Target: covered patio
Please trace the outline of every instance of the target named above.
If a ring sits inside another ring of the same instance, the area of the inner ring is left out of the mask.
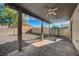
[[[69,19],[70,23],[70,25],[71,26],[72,20],[71,22],[70,19],[71,17],[77,5],[78,4],[73,3],[75,4],[69,4],[65,3],[67,4],[63,4],[49,3],[51,4],[45,3],[40,3],[38,4],[34,3],[36,4],[30,3],[26,3],[28,4],[22,3],[6,3],[5,6],[9,6],[10,8],[15,9],[18,13],[18,39],[17,37],[18,41],[15,43],[18,43],[18,46],[16,46],[15,44],[13,45],[19,48],[16,50],[17,49],[13,49],[15,50],[7,54],[3,54],[5,55],[12,56],[63,56],[72,55],[70,56],[75,55],[79,55],[78,52],[72,43],[71,38],[72,40],[72,28],[70,27],[70,31],[70,35],[69,39],[68,39],[64,37],[56,36],[56,37],[51,34],[51,24],[59,22],[68,21]],[[31,16],[39,19],[40,21],[41,19],[41,33],[38,34],[40,35],[34,34],[36,33],[22,34],[22,13],[27,14],[25,15],[29,15]],[[54,15],[46,16],[46,13],[44,13],[49,11],[46,11],[50,9],[51,8],[58,8],[58,10],[55,10],[56,14],[57,15]],[[44,27],[43,22],[47,22],[49,25],[49,31],[48,29],[49,34],[47,35],[44,34]],[[58,33],[59,35],[59,30]]]

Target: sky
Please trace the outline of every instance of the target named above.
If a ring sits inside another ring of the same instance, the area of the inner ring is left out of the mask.
[[[4,4],[2,3],[0,3],[0,9],[4,7]]]
[[[26,18],[26,22],[29,26],[30,25],[34,27],[41,27],[41,21],[38,19],[32,17],[28,17]],[[48,23],[44,22],[43,21],[43,25],[44,27],[48,27],[50,25]]]
[[[38,19],[32,17],[28,17],[26,18],[26,22],[29,26],[30,25],[34,27],[41,27],[41,21]],[[58,27],[62,27],[62,25],[65,25],[70,23],[70,21],[63,21],[65,22],[60,22],[51,24],[50,27],[54,26],[52,25],[57,25]],[[49,24],[45,22],[43,22],[43,26],[45,27],[49,27]]]
[[[54,23],[51,25],[57,25],[59,27],[66,26],[64,25],[70,24],[70,21],[65,21],[63,22]]]

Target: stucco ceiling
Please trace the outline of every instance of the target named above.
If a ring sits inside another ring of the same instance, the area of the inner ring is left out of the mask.
[[[72,3],[20,3],[16,4],[24,8],[25,9],[26,9],[39,16],[43,18],[48,21],[52,22],[56,22],[61,21],[69,20],[75,9],[77,5],[78,4]],[[55,15],[46,16],[46,13],[43,12],[48,9],[45,8],[57,8],[59,9],[54,12],[58,15],[54,16]]]

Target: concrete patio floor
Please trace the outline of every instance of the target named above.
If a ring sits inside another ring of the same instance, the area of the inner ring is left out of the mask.
[[[79,55],[76,49],[70,40],[63,38],[64,39],[60,41],[55,43],[51,43],[40,47],[36,47],[33,45],[31,44],[40,40],[39,38],[42,38],[38,35],[30,34],[23,34],[23,51],[19,53],[18,54],[17,47],[17,36],[16,35],[14,36],[9,36],[11,35],[5,36],[0,36],[0,53],[3,53],[0,55],[14,56],[78,56]],[[49,40],[49,37],[46,37],[43,39],[52,41],[56,38],[58,37],[51,37]]]

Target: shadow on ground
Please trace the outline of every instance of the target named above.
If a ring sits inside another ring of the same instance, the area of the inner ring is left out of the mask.
[[[16,41],[12,41],[14,42],[6,42],[5,44],[1,44],[0,47],[0,55],[6,55],[11,52],[15,50],[17,50],[18,44],[17,43],[19,42]],[[24,40],[22,45],[24,46],[22,47],[27,46],[30,44],[24,42]]]

